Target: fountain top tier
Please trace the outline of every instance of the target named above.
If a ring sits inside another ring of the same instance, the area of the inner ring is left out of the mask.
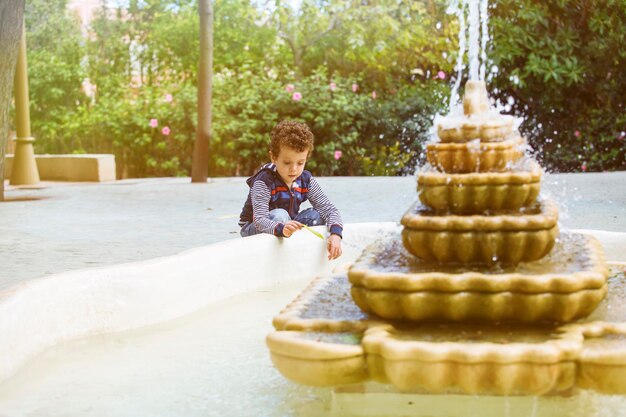
[[[490,107],[488,95],[484,81],[470,80],[466,83],[463,104],[464,113],[466,116],[479,115],[488,112]]]
[[[478,139],[482,142],[497,142],[504,141],[513,133],[515,118],[509,115],[503,115],[490,109],[490,103],[485,82],[476,80],[470,80],[466,83],[463,101],[463,109],[464,115],[450,115],[437,118],[435,123],[438,137],[443,142],[468,142]]]

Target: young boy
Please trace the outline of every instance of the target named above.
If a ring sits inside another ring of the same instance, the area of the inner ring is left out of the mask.
[[[295,232],[301,229],[303,224],[309,226],[326,224],[330,233],[327,243],[328,260],[336,259],[342,254],[341,245],[343,226],[339,212],[323,192],[317,182],[309,171],[303,170],[313,148],[314,136],[306,124],[287,120],[281,122],[272,130],[269,151],[271,162],[265,165],[254,175],[247,180],[250,190],[240,217],[241,235],[245,237],[260,233],[268,233],[281,237],[289,237]],[[299,212],[300,205],[308,199],[313,207]]]

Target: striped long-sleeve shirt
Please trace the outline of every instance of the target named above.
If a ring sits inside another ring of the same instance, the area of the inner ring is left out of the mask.
[[[251,189],[240,216],[239,226],[243,226],[248,223],[253,222],[258,230],[262,232],[282,236],[284,224],[271,220],[269,216],[270,211],[279,208],[286,210],[292,219],[298,214],[300,206],[303,202],[309,200],[314,209],[318,211],[322,219],[328,227],[329,232],[341,236],[343,229],[342,219],[337,209],[328,198],[310,172],[305,170],[294,182],[290,190],[276,172],[275,164],[266,164],[253,176],[246,180]]]

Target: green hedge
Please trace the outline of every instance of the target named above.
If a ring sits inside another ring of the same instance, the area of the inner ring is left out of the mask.
[[[300,81],[287,83],[249,72],[241,74],[217,74],[214,82],[212,139],[210,145],[210,174],[214,176],[248,175],[268,159],[269,132],[282,119],[296,119],[307,123],[316,137],[315,149],[308,166],[319,175],[398,175],[412,172],[422,150],[422,143],[428,138],[434,113],[441,109],[448,85],[439,81],[427,80],[425,84],[405,85],[392,92],[377,91],[374,99],[372,89],[360,84],[358,79],[330,78],[321,71]],[[195,110],[196,90],[191,84],[176,86],[143,87],[129,92],[123,96],[101,94],[96,103],[79,107],[75,113],[67,113],[58,125],[46,124],[46,135],[56,139],[38,143],[38,151],[85,152],[110,152],[115,154],[120,176],[128,177],[189,175],[197,115]]]

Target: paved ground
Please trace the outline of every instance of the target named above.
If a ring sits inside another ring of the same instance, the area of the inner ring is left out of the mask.
[[[227,239],[239,238],[237,223],[239,213],[247,192],[244,178],[217,178],[205,184],[191,184],[188,178],[164,178],[117,181],[113,183],[92,184],[43,183],[41,189],[18,189],[9,187],[5,194],[8,201],[0,204],[0,290],[25,280],[68,270],[140,260],[177,253],[183,250]],[[543,190],[561,204],[560,227],[594,229],[626,232],[626,171],[600,174],[594,173],[549,175],[544,179]],[[415,177],[328,177],[319,179],[320,184],[340,210],[346,223],[365,222],[398,221],[411,202],[416,199]]]

